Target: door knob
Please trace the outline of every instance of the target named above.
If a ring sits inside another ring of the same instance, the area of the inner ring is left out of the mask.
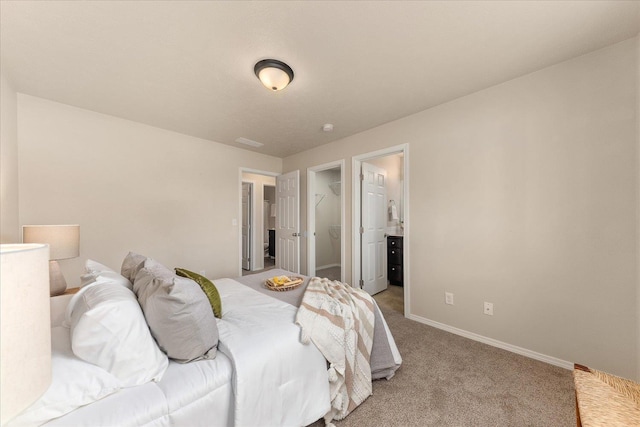
[[[292,236],[294,237],[298,237],[301,235],[298,233],[292,233]]]

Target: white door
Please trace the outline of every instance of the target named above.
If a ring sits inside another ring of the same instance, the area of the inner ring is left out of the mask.
[[[386,219],[386,170],[363,162],[362,169],[361,234],[361,260],[363,287],[365,291],[372,295],[387,289],[386,264],[386,243],[385,239]]]
[[[307,235],[307,276],[316,276],[316,212],[315,197],[311,197],[311,195],[315,194],[316,184],[316,171],[308,170],[307,175]]]
[[[249,271],[251,268],[250,258],[251,250],[251,221],[252,215],[251,211],[252,193],[252,183],[243,182],[242,185],[242,268]]]
[[[276,177],[276,206],[277,211],[276,220],[276,267],[284,269],[295,273],[299,273],[299,257],[300,240],[299,217],[299,171],[298,170],[282,175]]]

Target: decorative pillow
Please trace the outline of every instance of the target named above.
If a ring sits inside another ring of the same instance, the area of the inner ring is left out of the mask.
[[[122,387],[134,386],[161,379],[168,366],[168,359],[160,350],[152,337],[136,298],[132,291],[122,286],[114,286],[114,282],[101,278],[97,282],[84,287],[71,299],[67,311],[67,321],[70,327],[72,350],[77,357],[101,367],[119,379]]]
[[[192,280],[176,276],[172,272],[153,260],[149,259],[145,262],[145,267],[138,272],[134,282],[134,290],[137,296],[152,334],[160,347],[171,358],[179,362],[186,362],[203,358],[212,360],[216,356],[218,337],[217,324],[208,300],[198,285]]]
[[[139,279],[137,274],[134,280],[134,292],[140,304],[142,300],[146,300],[157,290],[151,281],[151,279],[160,277],[169,278],[175,277],[174,272],[158,262],[151,258],[146,258],[142,266],[138,269],[138,273],[143,269],[147,270],[147,274],[141,275]]]
[[[96,282],[98,278],[105,278],[110,280],[131,290],[133,289],[132,282],[114,270],[100,263],[90,259],[88,259],[85,264],[85,274],[81,276],[81,288],[91,283]]]
[[[124,259],[121,268],[121,272],[122,276],[126,277],[129,281],[133,283],[137,273],[143,266],[145,261],[147,257],[133,252],[129,252]]]
[[[207,278],[194,272],[180,268],[175,268],[176,274],[183,277],[186,277],[195,281],[201,288],[207,297],[211,306],[215,316],[222,319],[221,299],[218,291],[214,284]]]
[[[71,349],[69,329],[58,326],[51,329],[52,347],[52,383],[42,396],[9,423],[7,426],[40,425],[48,421],[62,416],[80,407],[94,402],[120,389],[120,381],[113,375],[101,368],[81,360],[74,356]]]

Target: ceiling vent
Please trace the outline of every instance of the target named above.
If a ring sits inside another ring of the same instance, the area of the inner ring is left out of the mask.
[[[240,137],[235,140],[235,141],[242,144],[248,145],[254,147],[261,147],[265,144],[259,142],[248,139],[243,137]]]

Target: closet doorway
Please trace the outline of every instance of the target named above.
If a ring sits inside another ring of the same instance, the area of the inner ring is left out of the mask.
[[[307,271],[310,276],[326,277],[332,280],[345,281],[344,267],[345,263],[345,237],[343,225],[345,221],[344,212],[344,160],[311,167],[307,171],[307,220],[308,228],[307,251]]]

